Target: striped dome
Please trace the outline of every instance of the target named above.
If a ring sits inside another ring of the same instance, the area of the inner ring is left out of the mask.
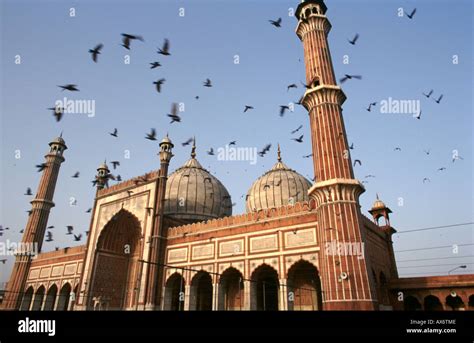
[[[278,146],[278,161],[272,168],[255,181],[247,193],[246,212],[254,212],[264,209],[275,208],[304,201],[309,201],[308,191],[311,186],[311,182],[301,175],[288,167],[282,162],[280,154],[280,149]]]
[[[190,221],[201,221],[229,216],[232,216],[232,205],[231,198],[227,190],[222,183],[205,169],[201,165],[196,159],[195,146],[193,146],[191,157],[184,165],[173,172],[168,178],[165,197],[164,212],[165,214],[174,218]]]

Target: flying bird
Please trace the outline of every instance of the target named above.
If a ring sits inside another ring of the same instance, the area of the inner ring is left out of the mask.
[[[48,108],[48,110],[52,110],[53,111],[53,115],[56,119],[57,122],[59,122],[62,118],[64,114],[64,108],[59,106],[51,107],[53,108]]]
[[[396,147],[395,146],[394,151],[401,151],[401,148],[400,147]]]
[[[47,169],[47,164],[45,163],[41,163],[43,164],[36,165],[36,167],[38,170],[36,171],[40,172],[44,170],[46,167]]]
[[[423,92],[422,94],[427,98],[429,98],[433,93],[433,89],[432,89],[426,94]]]
[[[203,86],[206,87],[212,87],[212,83],[210,79],[208,78],[207,77],[206,81],[203,82]]]
[[[302,143],[303,141],[303,139],[304,135],[299,136],[301,137],[296,138],[292,138],[292,140],[297,141],[295,142]]]
[[[74,241],[80,241],[82,237],[82,234],[78,234],[80,235],[74,235]]]
[[[269,20],[269,21],[271,24],[272,25],[278,28],[280,28],[281,27],[282,19],[281,17],[276,20]]]
[[[313,154],[307,154],[309,155],[304,155],[303,158],[309,158],[313,156]]]
[[[156,85],[156,89],[159,94],[161,91],[161,87],[164,83],[167,80],[163,78],[161,79],[160,79],[152,83]]]
[[[174,103],[172,104],[171,113],[166,115],[171,118],[171,120],[170,124],[172,124],[174,122],[181,122],[181,118],[178,114],[178,104],[176,103]]]
[[[300,130],[303,126],[304,125],[300,125],[298,128],[290,132],[292,133],[290,134],[294,134]]]
[[[214,154],[214,149],[211,147],[209,151],[207,151],[207,154],[213,156]]]
[[[359,37],[359,35],[357,32],[356,34],[352,40],[348,40],[349,43],[353,45],[355,45]]]
[[[30,187],[28,187],[25,194],[23,194],[29,196],[33,195]]]
[[[189,139],[182,143],[183,148],[184,146],[188,146],[192,141],[193,143],[193,138],[189,138]]]
[[[280,114],[279,112],[280,117],[283,117],[285,113],[286,110],[290,110],[289,106],[285,105],[281,105],[280,108]]]
[[[235,146],[237,141],[231,141],[231,143],[230,141],[228,145],[230,146],[234,145]]]
[[[139,40],[143,42],[144,40],[141,36],[122,33],[122,42],[123,42],[122,46],[128,50],[130,50],[130,44],[132,40]]]
[[[357,158],[354,162],[353,166],[355,167],[357,163],[358,164],[361,166],[361,161],[358,159]]]
[[[442,168],[438,168],[437,171],[443,171],[447,169],[444,167],[440,167]]]
[[[74,227],[73,229],[73,226],[70,226],[70,225],[65,228],[67,228],[67,232],[66,235],[71,235],[73,231]]]
[[[46,237],[45,241],[48,242],[52,242],[53,240],[53,233],[51,231],[47,231],[46,236]]]
[[[92,209],[93,208],[88,208],[90,209],[86,210],[86,213],[91,213]]]
[[[160,62],[153,62],[149,64],[151,65],[150,69],[154,69],[161,66]]]
[[[90,52],[92,56],[92,60],[97,63],[97,61],[98,55],[102,52],[100,52],[103,47],[103,44],[99,44],[93,49],[89,49],[89,54]]]
[[[78,90],[77,85],[73,84],[68,84],[64,85],[60,86],[62,85],[57,86],[59,87],[63,90],[62,91],[66,90],[71,91],[79,91],[79,88]]]
[[[443,97],[443,94],[442,94],[437,98],[439,99],[434,99],[435,102],[439,104]]]
[[[459,160],[463,160],[463,157],[462,157],[458,155],[456,155],[456,157],[455,155],[452,159],[453,164],[455,161],[461,159]]]
[[[312,89],[311,84],[307,84],[301,81],[299,82],[307,89],[311,89],[311,87]]]
[[[160,54],[167,56],[171,55],[169,51],[170,45],[169,40],[167,39],[165,39],[163,45],[161,49],[159,47],[157,53]]]
[[[253,106],[245,105],[244,111],[242,112],[246,113],[249,109],[250,110],[255,108]]]
[[[428,178],[424,178],[423,181],[423,183],[428,182],[430,182],[430,179]]]
[[[351,143],[351,145],[349,147],[350,150],[353,150],[354,148],[354,143]]]
[[[430,154],[430,150],[424,150],[424,152],[427,156],[428,155]]]
[[[270,147],[271,149],[271,144],[267,144],[262,150],[258,152],[258,153],[260,157],[264,157],[264,156],[268,151],[269,153]]]
[[[153,128],[151,128],[151,132],[146,134],[145,138],[149,140],[151,140],[155,141],[156,139],[156,130]]]
[[[297,88],[297,85],[293,83],[293,84],[288,85],[287,87],[287,91],[289,91],[290,88]]]
[[[371,102],[366,110],[370,112],[372,107],[372,106],[376,106],[377,103],[376,102],[372,102],[372,104]]]
[[[118,165],[119,166],[120,166],[120,162],[118,161],[113,161],[109,162],[112,164],[114,171]]]
[[[110,135],[117,138],[118,136],[118,132],[117,128],[114,128],[114,131],[111,133],[109,133]]]
[[[410,19],[412,19],[415,14],[417,10],[415,7],[412,12],[409,14],[407,14],[407,17]]]
[[[420,110],[418,114],[414,116],[415,118],[420,120],[421,118],[422,111]]]
[[[78,171],[76,172],[70,177],[75,178],[79,178],[80,172]]]
[[[345,76],[339,80],[341,84],[342,83],[346,82],[348,80],[352,79],[356,79],[361,80],[362,78],[362,76],[358,75],[353,75],[345,74]]]

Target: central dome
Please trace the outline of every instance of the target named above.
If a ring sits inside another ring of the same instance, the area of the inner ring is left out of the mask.
[[[247,195],[246,208],[246,212],[253,212],[265,209],[281,207],[281,206],[294,204],[298,202],[309,201],[308,191],[311,186],[311,182],[295,171],[289,168],[282,162],[280,154],[280,148],[278,145],[278,161],[272,168],[255,181],[249,190]]]
[[[165,214],[174,218],[193,222],[219,218],[232,215],[232,205],[231,198],[227,190],[222,183],[205,169],[201,165],[196,158],[195,148],[195,143],[193,143],[191,158],[181,167],[176,170],[168,177],[165,196],[164,211]]]

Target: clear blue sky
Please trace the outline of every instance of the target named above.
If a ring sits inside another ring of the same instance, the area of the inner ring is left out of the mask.
[[[279,106],[298,100],[303,91],[300,83],[304,78],[303,48],[295,33],[296,19],[288,16],[288,8],[297,6],[298,1],[24,1],[1,0],[1,173],[0,224],[11,229],[1,239],[20,240],[19,230],[26,224],[30,198],[24,195],[27,186],[35,192],[40,176],[34,166],[42,162],[50,140],[62,131],[68,146],[58,182],[49,224],[56,227],[53,231],[56,241],[44,244],[44,250],[74,245],[71,236],[65,236],[65,225],[74,225],[77,232],[88,230],[90,215],[84,212],[93,204],[94,191],[90,182],[103,159],[121,161],[118,172],[124,179],[143,174],[159,167],[158,144],[144,139],[145,133],[154,126],[160,138],[168,132],[176,147],[170,170],[180,167],[189,157],[189,147],[183,148],[180,143],[196,135],[198,160],[224,183],[235,202],[234,213],[244,212],[244,195],[254,181],[276,162],[276,143],[281,143],[284,162],[308,178],[312,178],[312,161],[301,156],[311,153],[308,115],[302,107],[282,118],[278,116]],[[358,178],[373,174],[360,201],[365,215],[378,194],[392,210],[392,224],[399,231],[473,221],[473,197],[472,4],[469,0],[445,1],[328,1],[328,16],[333,26],[329,36],[331,51],[337,78],[346,73],[363,75],[363,79],[349,81],[342,86],[348,98],[343,108],[348,140],[356,146],[351,155],[363,162],[354,169]],[[394,235],[395,250],[474,243],[473,230],[471,226]],[[246,162],[220,162],[205,153],[210,147],[216,149],[235,139],[239,146],[261,148],[268,143],[273,143],[271,151],[253,166]],[[408,115],[383,115],[376,108],[371,113],[364,110],[370,102],[389,99],[420,99],[423,112],[422,119],[417,120]],[[399,267],[428,265],[436,267],[400,268],[401,275],[446,273],[458,264],[471,263],[467,271],[474,271],[474,258],[452,258],[399,263]],[[64,96],[74,99],[96,100],[96,116],[66,115],[58,124],[47,109]],[[407,260],[457,256],[447,248],[398,253],[397,260]],[[131,65],[122,63],[126,50],[119,45],[122,32],[142,35],[146,42],[132,41]],[[170,125],[167,116],[172,102],[183,102],[186,106],[182,123]],[[99,43],[105,44],[98,64],[92,62],[87,50]],[[165,37],[170,39],[172,56],[164,57],[155,53]],[[304,124],[302,145],[292,141],[290,131]],[[399,7],[418,10],[413,20],[396,16]],[[77,83],[80,93],[61,92],[55,85]],[[0,281],[8,280],[13,258],[0,267]],[[421,95],[434,88],[434,96],[445,94],[439,105]],[[156,93],[152,82],[166,77],[162,93]],[[267,20],[283,18],[282,29],[273,28]],[[473,255],[473,246],[461,247],[458,256]],[[457,149],[464,160],[451,163],[452,149]],[[354,47],[346,41],[358,32],[361,37]],[[159,60],[163,66],[152,71],[147,64]],[[213,81],[214,88],[203,88],[202,83],[207,77]],[[116,127],[119,132],[118,140],[107,134]],[[253,111],[242,114],[245,104],[255,106]],[[287,91],[286,85],[297,83],[300,88]],[[349,66],[342,63],[345,53],[351,58]],[[69,17],[69,7],[75,7],[76,18]],[[69,197],[77,198],[77,206],[69,206]],[[123,159],[124,150],[131,150],[131,159]],[[15,55],[21,55],[22,64],[14,65]],[[451,57],[459,55],[459,64],[453,66]],[[70,178],[77,170],[82,174],[78,180]],[[21,149],[22,159],[16,160],[14,152]],[[185,17],[178,16],[180,6],[185,9]],[[239,55],[240,65],[233,64],[235,55]],[[404,198],[404,206],[398,206],[398,197]],[[425,176],[432,181],[423,184]],[[398,145],[402,152],[393,151]]]

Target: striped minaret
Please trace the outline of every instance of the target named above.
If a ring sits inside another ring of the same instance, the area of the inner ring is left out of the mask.
[[[61,164],[65,160],[63,154],[67,147],[61,135],[49,143],[50,150],[45,157],[44,170],[38,188],[36,196],[31,202],[32,206],[24,232],[21,243],[22,243],[20,250],[16,252],[16,259],[10,279],[6,291],[4,303],[4,308],[14,310],[20,308],[21,302],[31,263],[32,257],[32,253],[37,253],[41,251],[48,220],[50,209],[54,207],[53,196]]]
[[[331,25],[325,15],[327,8],[323,0],[308,0],[299,4],[295,14],[298,20],[296,33],[303,43],[306,71],[306,81],[308,88],[303,98],[303,105],[309,111],[314,170],[316,182],[309,192],[310,196],[316,201],[318,221],[318,236],[321,248],[319,262],[319,268],[322,285],[323,309],[330,310],[372,310],[376,308],[375,287],[365,254],[365,231],[362,225],[362,217],[358,198],[364,189],[354,176],[343,119],[341,107],[346,98],[341,88],[337,86],[327,38]]]

